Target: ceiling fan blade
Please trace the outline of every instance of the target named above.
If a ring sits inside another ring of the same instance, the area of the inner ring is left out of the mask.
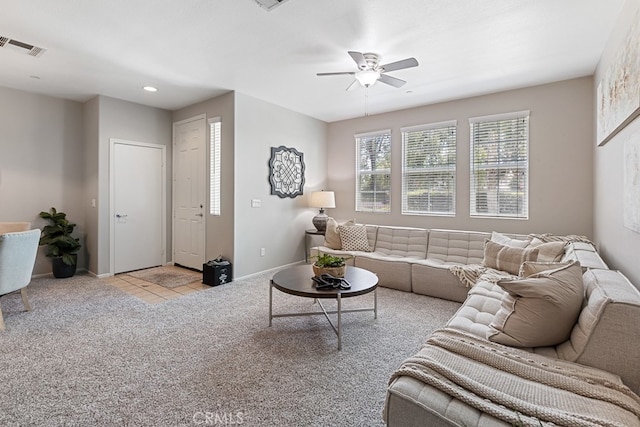
[[[378,80],[384,83],[392,86],[398,88],[402,86],[406,83],[406,81],[390,76],[383,74],[381,74]]]
[[[354,80],[346,89],[346,91],[350,91],[355,90],[358,86],[359,85],[358,80],[354,79]]]
[[[388,72],[402,69],[414,67],[419,65],[417,60],[414,58],[408,58],[406,59],[387,64],[381,66],[384,72]]]
[[[339,75],[353,75],[356,73],[354,72],[328,72],[324,73],[317,73],[317,76],[322,76]]]
[[[348,53],[356,63],[360,69],[364,69],[368,67],[367,63],[364,56],[361,52],[352,51],[348,51]]]

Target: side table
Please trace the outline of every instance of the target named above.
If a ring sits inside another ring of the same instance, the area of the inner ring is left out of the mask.
[[[308,263],[308,261],[310,250],[310,242],[313,236],[319,235],[323,236],[325,235],[325,231],[318,231],[318,230],[314,228],[315,229],[306,229],[305,232],[305,263]]]

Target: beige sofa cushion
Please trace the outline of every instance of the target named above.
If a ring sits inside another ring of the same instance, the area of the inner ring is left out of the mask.
[[[587,269],[608,269],[607,265],[596,250],[594,246],[590,244],[581,242],[567,243],[562,261],[571,261],[578,260],[583,268],[583,273]]]
[[[375,252],[382,255],[396,257],[401,257],[415,259],[425,259],[427,251],[428,239],[428,231],[424,229],[404,227],[386,227],[379,227],[376,241]]]
[[[518,275],[522,263],[526,261],[536,261],[538,256],[538,249],[534,248],[518,248],[499,244],[490,240],[486,240],[484,250],[484,254],[483,265],[487,267],[508,272],[514,275]]]
[[[522,279],[498,281],[498,285],[506,291],[502,298],[501,307],[489,327],[487,338],[492,341],[515,347],[531,347],[550,346],[562,343],[568,339],[580,313],[584,297],[584,289],[581,266],[578,261],[555,269],[539,272]]]
[[[486,239],[490,238],[491,233],[436,229],[430,229],[429,233],[427,254],[426,258],[431,261],[449,264],[476,264],[481,263],[484,255],[484,243]]]
[[[352,219],[340,224],[333,218],[330,216],[327,220],[326,229],[324,239],[324,246],[333,249],[338,250],[342,249],[342,244],[338,230],[338,226],[341,225],[350,226],[355,225],[355,219]]]
[[[619,375],[625,384],[631,388],[636,394],[640,394],[640,347],[637,340],[640,335],[640,291],[618,270],[588,269],[582,277],[586,288],[585,302],[578,320],[571,333],[570,339],[556,347],[558,358],[602,369]]]

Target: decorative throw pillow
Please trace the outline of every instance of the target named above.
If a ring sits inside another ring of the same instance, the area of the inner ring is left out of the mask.
[[[565,266],[571,264],[571,261],[565,262],[537,262],[525,261],[521,266],[519,273],[519,276],[525,278],[537,273],[544,272],[557,269]]]
[[[561,241],[548,242],[546,243],[538,238],[534,238],[531,242],[529,246],[531,248],[537,248],[539,252],[538,257],[538,261],[545,262],[549,262],[560,261],[564,255],[565,249],[565,243]]]
[[[504,271],[514,275],[518,275],[522,263],[526,261],[536,261],[538,256],[538,250],[535,248],[518,248],[499,244],[489,240],[485,240],[483,266]]]
[[[358,251],[371,252],[371,249],[369,245],[367,234],[367,230],[365,226],[360,226],[356,225],[350,226],[339,225],[338,228],[342,245],[342,250],[349,251]]]
[[[582,269],[579,262],[575,261],[557,269],[536,273],[526,278],[515,280],[501,280],[496,283],[505,290],[501,303],[501,308],[496,314],[487,331],[488,340],[515,347],[536,347],[557,345],[569,339],[572,330],[579,317],[584,297],[584,288],[582,276]]]
[[[339,225],[333,217],[328,217],[327,221],[325,234],[324,239],[324,246],[332,249],[339,250],[342,248],[342,245],[339,232],[338,231],[338,226],[340,225],[351,226],[355,225],[355,218],[347,221]]]
[[[522,240],[511,238],[503,234],[493,231],[491,237],[491,241],[504,245],[514,247],[525,248],[530,245],[530,240]]]

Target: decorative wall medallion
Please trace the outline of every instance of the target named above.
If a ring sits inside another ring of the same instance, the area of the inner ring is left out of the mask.
[[[271,147],[271,157],[269,163],[269,181],[271,185],[271,195],[277,195],[282,198],[288,197],[293,198],[303,194],[304,178],[304,171],[305,169],[303,153],[298,152],[295,148],[280,147]]]

